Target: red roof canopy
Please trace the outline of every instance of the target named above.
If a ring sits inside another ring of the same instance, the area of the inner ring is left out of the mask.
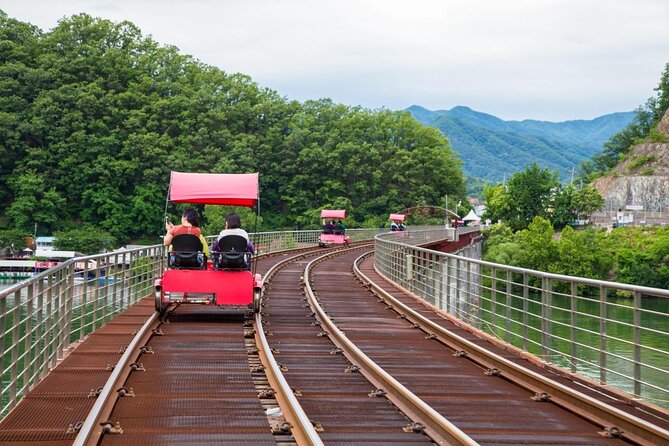
[[[171,171],[169,200],[176,203],[211,204],[252,207],[258,201],[258,173],[244,174],[189,173]]]
[[[401,221],[401,222],[406,220],[406,215],[402,214],[390,214],[389,219],[393,221]]]
[[[321,218],[326,218],[345,219],[346,217],[346,210],[322,210],[321,213]]]

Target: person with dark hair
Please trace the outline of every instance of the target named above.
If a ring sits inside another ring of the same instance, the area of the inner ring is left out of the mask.
[[[326,222],[328,223],[324,223],[323,228],[323,233],[326,234],[333,234],[335,229],[335,226],[332,220],[330,220]]]
[[[200,222],[198,214],[196,210],[192,208],[186,208],[182,213],[181,225],[174,226],[171,222],[167,221],[165,226],[166,226],[167,233],[164,239],[164,246],[170,246],[174,237],[181,234],[192,234],[198,236],[203,246],[202,252],[207,256],[209,256],[209,251],[207,243],[199,228]]]
[[[253,244],[250,239],[247,232],[243,229],[241,229],[241,220],[238,214],[234,213],[229,213],[225,220],[225,228],[220,233],[217,239],[214,243],[212,247],[213,252],[219,251],[219,244],[222,238],[228,235],[236,235],[241,236],[246,239],[247,243],[247,252],[254,253],[254,248]]]
[[[165,226],[167,233],[164,238],[164,245],[169,246],[175,236],[182,234],[192,234],[198,237],[202,236],[199,227],[199,218],[196,210],[192,208],[185,208],[182,214],[180,225],[174,225],[170,222],[166,220]]]
[[[334,228],[334,233],[340,235],[344,235],[345,233],[346,228],[340,219],[339,221],[338,219],[337,223]]]

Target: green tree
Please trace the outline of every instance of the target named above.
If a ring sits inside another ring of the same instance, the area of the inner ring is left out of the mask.
[[[27,171],[10,181],[14,193],[15,199],[8,209],[7,214],[10,218],[12,225],[25,231],[30,231],[35,223],[44,228],[55,228],[62,216],[62,211],[65,201],[53,186],[49,188],[47,178],[33,171]]]
[[[555,228],[560,228],[565,227],[576,220],[587,219],[592,213],[601,209],[604,205],[604,200],[595,188],[588,186],[578,189],[570,185],[561,190],[556,194],[551,215],[551,221]]]
[[[549,218],[553,203],[554,197],[559,189],[559,183],[557,171],[552,172],[547,169],[540,168],[537,164],[533,163],[522,171],[515,173],[506,184],[486,187],[483,192],[487,202],[487,209],[484,217],[494,220],[504,220],[513,230],[520,230],[526,228],[530,222],[537,216]]]
[[[13,254],[19,252],[28,247],[27,241],[26,241],[29,236],[25,231],[18,229],[9,229],[5,230],[0,230],[0,251],[6,250]]]
[[[521,259],[518,266],[541,271],[547,271],[557,258],[557,243],[554,239],[554,229],[549,221],[537,215],[526,229],[519,231],[516,235],[516,239],[521,249],[524,254]]]
[[[109,234],[96,228],[89,226],[85,226],[75,229],[63,231],[58,231],[54,233],[54,248],[58,250],[74,251],[85,254],[96,254],[114,246],[115,242],[114,238]]]

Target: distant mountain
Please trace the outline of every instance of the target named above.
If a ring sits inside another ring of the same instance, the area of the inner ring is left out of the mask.
[[[407,109],[418,122],[440,129],[448,138],[454,150],[458,152],[463,162],[463,171],[468,178],[480,178],[497,183],[535,161],[542,167],[558,171],[561,179],[566,180],[570,177],[572,168],[577,168],[582,161],[590,158],[601,150],[603,144],[610,136],[626,127],[634,116],[634,112],[621,112],[609,114],[590,120],[575,120],[560,122],[553,122],[533,120],[513,121],[505,121],[492,115],[479,112],[463,106],[458,106],[448,110],[431,111],[415,104]]]

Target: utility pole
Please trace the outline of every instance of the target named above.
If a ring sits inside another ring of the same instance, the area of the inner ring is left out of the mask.
[[[573,165],[572,164],[571,177],[570,185],[572,185],[574,181],[575,166]]]

